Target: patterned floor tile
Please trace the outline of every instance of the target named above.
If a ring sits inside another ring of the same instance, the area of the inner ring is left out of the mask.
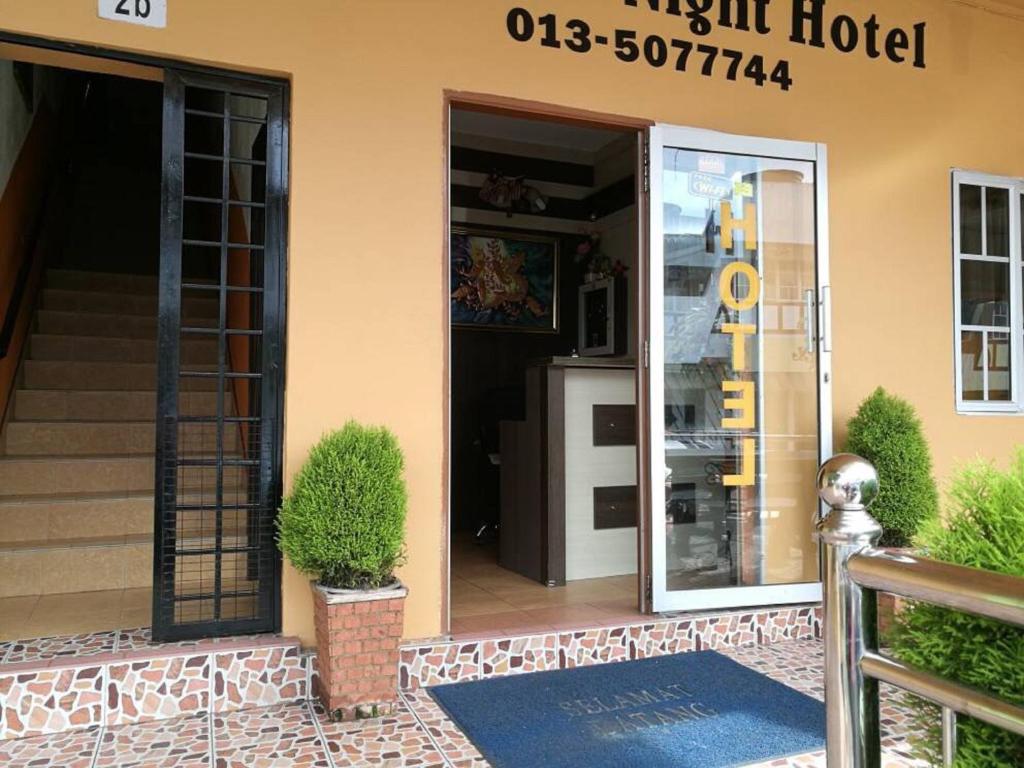
[[[209,715],[204,714],[197,716],[107,729],[102,737],[94,768],[191,768],[208,767],[210,763]]]
[[[307,704],[300,703],[215,715],[213,729],[217,768],[287,768],[291,766],[301,766],[313,768],[330,768],[330,762],[316,722]]]
[[[418,719],[406,701],[402,700],[396,703],[393,710],[390,714],[381,717],[369,719],[338,721],[332,720],[327,714],[325,709],[319,701],[312,701],[308,703],[323,733],[331,732],[332,734],[382,726],[404,726],[416,723]]]
[[[117,633],[112,631],[77,635],[60,636],[14,641],[11,645],[5,663],[34,662],[66,657],[80,657],[115,652]]]
[[[394,713],[384,718],[363,721],[333,722],[326,719],[320,707],[314,707],[332,759],[337,768],[352,766],[379,766],[383,768],[438,768],[447,764],[428,733],[420,724],[407,705],[401,703]]]
[[[448,761],[460,766],[482,768],[488,765],[477,749],[463,732],[445,713],[426,691],[422,690],[403,694],[404,701]]]
[[[98,727],[87,730],[73,731],[46,736],[0,741],[0,766],[7,768],[90,768],[100,733]]]

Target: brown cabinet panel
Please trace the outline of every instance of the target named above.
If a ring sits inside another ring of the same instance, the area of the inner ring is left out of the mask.
[[[594,526],[595,530],[630,528],[637,526],[638,494],[637,485],[627,486],[599,487],[594,488]]]
[[[636,446],[636,405],[593,405],[593,446]]]

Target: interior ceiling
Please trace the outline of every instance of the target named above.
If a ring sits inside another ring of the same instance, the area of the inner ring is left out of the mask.
[[[453,110],[451,127],[453,132],[526,143],[560,147],[594,153],[623,136],[622,130],[602,129],[548,121],[526,119],[482,112]]]

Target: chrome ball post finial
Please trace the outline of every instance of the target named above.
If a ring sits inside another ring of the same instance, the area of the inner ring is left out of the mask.
[[[880,764],[878,682],[862,673],[858,661],[867,651],[878,651],[876,619],[877,609],[874,591],[864,590],[849,576],[847,564],[850,558],[876,545],[883,530],[867,509],[879,494],[879,477],[871,463],[856,455],[840,453],[824,463],[818,472],[817,487],[820,498],[831,510],[816,523],[817,538],[823,543],[823,635],[826,658],[825,688],[827,743],[827,765],[831,768],[872,768]]]
[[[839,454],[826,461],[820,468],[817,479],[818,496],[832,509],[862,510],[868,508],[879,494],[879,480],[877,472],[872,464],[861,457],[851,454]]]

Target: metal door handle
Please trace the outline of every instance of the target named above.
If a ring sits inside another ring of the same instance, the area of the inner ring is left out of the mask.
[[[832,352],[832,338],[830,317],[831,309],[831,287],[827,285],[822,287],[821,318],[823,349],[824,352]]]
[[[813,355],[815,351],[815,292],[812,288],[805,291],[805,318],[806,352]]]

